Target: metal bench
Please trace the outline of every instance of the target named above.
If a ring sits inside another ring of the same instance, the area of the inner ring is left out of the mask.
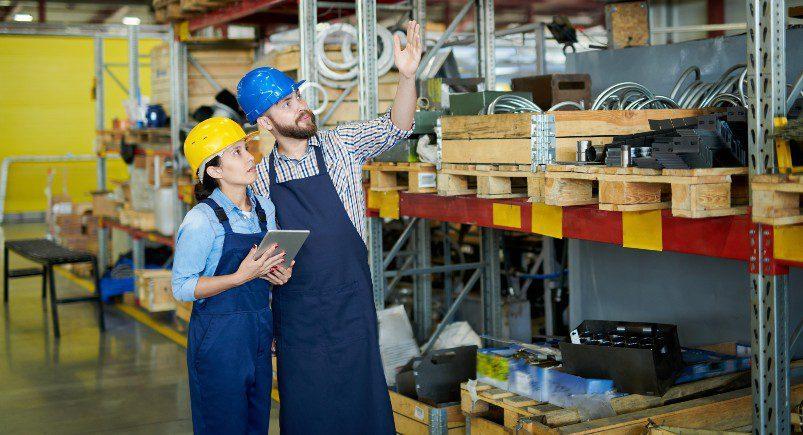
[[[31,239],[29,240],[20,240],[6,241],[4,245],[4,272],[3,277],[4,293],[3,300],[6,305],[9,299],[9,279],[42,275],[42,298],[46,299],[49,282],[50,301],[54,335],[58,338],[60,334],[57,306],[63,304],[81,302],[97,302],[99,315],[98,321],[100,330],[105,331],[105,325],[102,300],[100,296],[99,275],[97,259],[93,254],[71,250],[46,239]],[[95,294],[90,296],[65,298],[57,299],[53,270],[54,266],[60,265],[91,262],[93,266],[93,277],[95,285]],[[42,268],[29,268],[9,270],[9,252],[13,252],[29,260],[42,265]]]

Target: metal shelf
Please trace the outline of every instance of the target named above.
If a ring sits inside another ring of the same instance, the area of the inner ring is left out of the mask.
[[[108,229],[117,229],[127,233],[134,239],[139,240],[146,240],[174,248],[174,240],[172,237],[166,236],[156,232],[148,231],[143,231],[143,230],[122,224],[118,221],[100,217],[102,218],[98,218],[98,223],[100,227]]]
[[[596,206],[561,207],[529,203],[525,198],[496,200],[478,198],[474,196],[439,196],[434,194],[398,193],[394,192],[387,194],[370,192],[368,216],[395,218],[402,216],[473,225],[504,230],[539,234],[556,238],[567,238],[608,243],[630,248],[683,253],[746,261],[753,255],[749,238],[750,230],[757,230],[757,225],[752,223],[749,215],[742,215],[713,218],[691,219],[672,216],[670,210],[625,213],[599,210]],[[774,237],[774,259],[782,266],[803,267],[803,225],[783,227],[765,227]]]

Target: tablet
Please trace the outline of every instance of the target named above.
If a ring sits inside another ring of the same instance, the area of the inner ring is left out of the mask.
[[[269,230],[262,240],[257,250],[257,256],[262,255],[272,244],[278,244],[278,252],[285,251],[285,260],[282,266],[286,268],[290,266],[292,261],[302,246],[309,234],[309,230]]]

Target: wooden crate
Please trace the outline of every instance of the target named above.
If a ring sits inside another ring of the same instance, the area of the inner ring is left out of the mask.
[[[599,147],[612,141],[613,136],[633,134],[650,131],[649,121],[688,117],[711,113],[715,109],[661,109],[663,110],[559,111],[536,114],[531,113],[466,116],[447,116],[440,118],[439,150],[439,163],[512,164],[531,164],[539,143],[546,141],[554,148],[556,162],[574,162],[576,158],[577,140],[588,140],[595,146]]]
[[[803,223],[803,212],[801,208],[803,197],[803,175],[779,175],[758,175],[753,177],[751,185],[752,191],[752,216],[754,222],[772,225],[791,225]]]
[[[234,93],[240,79],[253,67],[255,47],[250,44],[239,44],[226,46],[217,44],[193,45],[187,51],[215,80],[222,87]],[[153,48],[150,54],[151,58],[151,98],[152,104],[161,104],[167,113],[170,114],[169,47],[166,43]],[[216,91],[212,86],[192,64],[188,63],[187,70],[188,108],[191,112],[201,105],[212,105],[215,101]]]
[[[143,308],[151,312],[159,312],[176,310],[176,302],[173,296],[171,278],[172,274],[171,270],[144,270],[135,270],[135,284],[136,294],[140,304]]]
[[[363,166],[363,170],[368,171],[370,176],[370,190],[375,191],[390,191],[397,190],[418,193],[433,193],[437,191],[436,186],[436,173],[434,164],[424,163],[400,163],[383,162],[379,163],[370,163]]]
[[[93,200],[92,215],[98,217],[106,217],[116,219],[118,218],[121,205],[114,200],[112,192],[104,191],[97,191],[92,193]]]
[[[460,435],[465,433],[465,419],[461,412],[460,403],[448,404],[437,407],[431,406],[389,390],[397,434],[408,435],[424,435],[428,434],[449,435]]]
[[[599,204],[599,209],[611,211],[639,211],[671,209],[674,216],[697,218],[745,214],[747,210],[747,168],[727,168],[654,170],[650,169],[581,165],[547,165],[544,186],[544,204],[560,206]]]
[[[438,173],[438,194],[444,196],[464,195],[476,193],[479,198],[506,198],[529,197],[540,202],[543,190],[544,172],[531,172],[531,165],[475,165],[443,164]]]
[[[742,372],[671,387],[665,395],[660,397],[628,395],[612,399],[611,404],[617,416],[582,422],[579,411],[532,400],[503,390],[480,384],[477,388],[478,400],[474,401],[463,383],[461,407],[469,422],[469,432],[475,435],[519,433],[525,434],[611,433],[622,434],[642,434],[649,424],[697,429],[728,430],[742,429],[752,423],[752,397],[750,388],[741,388],[724,392],[731,385],[749,384],[749,372]],[[791,387],[792,401],[800,401],[803,397],[803,384]],[[741,379],[742,383],[734,383],[736,379]]]

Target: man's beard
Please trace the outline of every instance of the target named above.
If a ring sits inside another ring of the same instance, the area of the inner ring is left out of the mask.
[[[295,123],[288,126],[280,125],[273,121],[273,126],[277,133],[281,136],[294,139],[308,139],[316,135],[317,131],[316,118],[314,114],[310,111],[306,111],[299,114],[295,121]],[[299,125],[299,121],[305,114],[310,116],[311,127],[303,127]]]

